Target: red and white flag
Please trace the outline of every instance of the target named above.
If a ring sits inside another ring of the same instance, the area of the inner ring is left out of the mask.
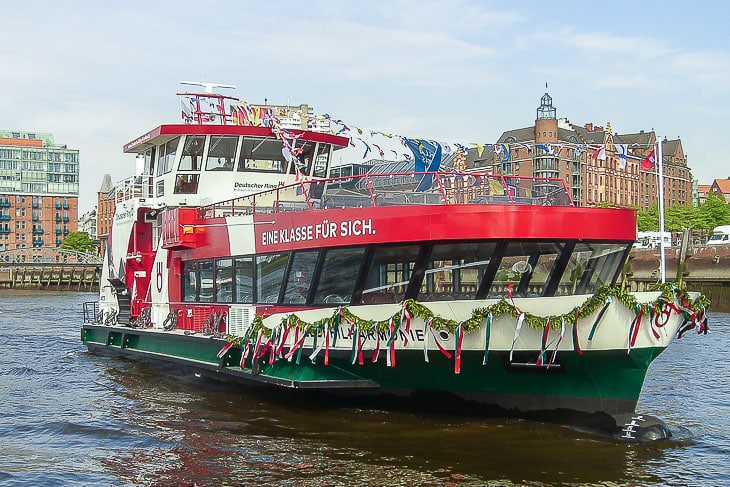
[[[642,161],[641,166],[642,170],[647,171],[651,171],[656,163],[655,152],[653,149],[649,153]]]

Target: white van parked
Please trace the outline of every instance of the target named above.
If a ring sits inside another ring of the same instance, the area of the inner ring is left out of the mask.
[[[730,245],[730,225],[724,225],[716,227],[715,228],[707,243],[708,246],[725,245]]]
[[[661,232],[655,231],[645,231],[643,232],[638,232],[637,240],[633,245],[634,248],[643,249],[653,249],[660,248],[661,244]],[[671,247],[672,243],[672,237],[671,232],[664,232],[664,243],[665,247]]]

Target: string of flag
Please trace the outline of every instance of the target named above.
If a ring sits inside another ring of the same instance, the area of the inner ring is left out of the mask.
[[[448,142],[419,139],[377,130],[369,130],[324,113],[307,120],[309,129],[318,129],[329,123],[331,134],[349,137],[350,147],[362,147],[362,161],[370,158],[391,161],[421,159],[433,161],[427,154],[440,148],[443,155],[450,155],[459,152],[466,154],[469,149],[475,149],[478,157],[482,157],[486,149],[491,147],[498,163],[510,163],[515,149],[523,149],[529,154],[553,156],[560,156],[566,148],[572,151],[572,160],[580,160],[585,152],[595,161],[605,161],[607,157],[607,146],[612,146],[620,170],[626,170],[630,158],[639,158],[641,170],[649,172],[656,166],[656,153],[653,145],[620,143],[606,144],[564,142],[558,143],[538,143],[533,141],[487,144],[476,142]],[[215,122],[215,116],[225,117],[235,125],[248,125],[270,127],[283,143],[282,152],[287,162],[294,162],[298,177],[305,168],[299,159],[302,149],[292,144],[302,134],[281,127],[280,114],[275,107],[252,105],[243,100],[229,103],[228,114],[219,99],[188,95],[181,98],[182,118],[188,122],[195,119],[205,123]],[[631,155],[630,149],[651,149],[647,154]],[[432,169],[427,165],[420,170],[439,170],[438,166]],[[301,117],[305,115],[295,110],[293,114]],[[392,145],[393,141],[399,141],[396,145]]]

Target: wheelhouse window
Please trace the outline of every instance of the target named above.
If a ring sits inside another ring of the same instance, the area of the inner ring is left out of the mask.
[[[186,136],[184,147],[179,166],[179,170],[184,171],[200,171],[202,164],[202,159],[205,143],[205,136]]]
[[[238,137],[224,136],[212,136],[210,140],[210,145],[206,160],[205,171],[232,171],[234,167],[235,156],[238,143]]]
[[[327,169],[329,161],[331,146],[327,144],[320,143],[317,147],[316,156],[314,162],[314,169],[313,176],[322,178],[327,177]]]
[[[158,176],[169,173],[173,168],[175,158],[179,142],[179,138],[175,138],[160,146],[159,145],[158,158],[157,171],[156,175]]]
[[[293,174],[298,170],[301,174],[310,175],[315,154],[314,153],[316,143],[305,141],[294,144],[294,151],[297,152],[297,160],[292,161],[289,170],[289,174]]]
[[[237,171],[241,172],[246,171],[254,171],[283,173],[286,168],[286,163],[282,151],[282,141],[275,139],[257,139],[245,138],[242,142],[237,167]]]

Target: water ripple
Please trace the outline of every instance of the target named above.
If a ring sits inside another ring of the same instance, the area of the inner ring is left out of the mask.
[[[638,410],[664,419],[675,432],[674,440],[655,444],[627,444],[584,434],[556,425],[504,418],[465,418],[347,407],[331,403],[299,401],[295,396],[250,391],[235,385],[205,381],[175,367],[161,367],[88,353],[79,341],[79,305],[96,297],[87,293],[47,293],[41,301],[35,293],[4,293],[0,313],[0,387],[0,485],[166,486],[171,485],[370,486],[505,486],[592,485],[596,486],[725,485],[730,451],[730,419],[726,416],[730,395],[730,369],[724,355],[730,346],[730,314],[710,314],[713,333],[707,337],[689,336],[673,343],[650,367]]]

